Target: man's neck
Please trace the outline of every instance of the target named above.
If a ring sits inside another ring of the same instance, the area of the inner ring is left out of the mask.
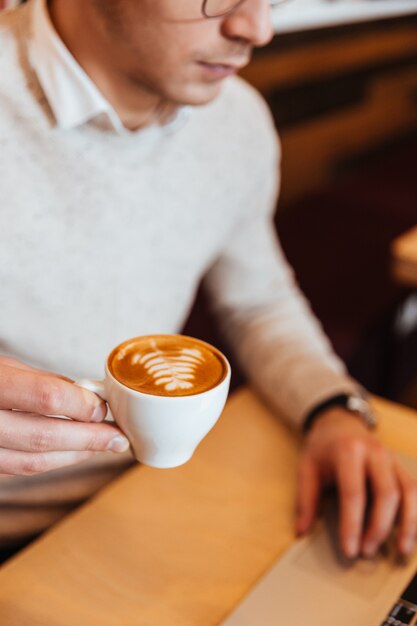
[[[51,20],[57,32],[64,43],[79,64],[91,79],[116,112],[125,127],[131,130],[137,130],[155,123],[164,124],[175,114],[176,107],[161,100],[158,96],[132,83],[129,79],[128,74],[112,63],[108,53],[108,46],[101,39],[101,33],[89,12],[87,1],[84,5],[85,9],[80,10],[80,4],[73,0],[49,0],[48,6]]]

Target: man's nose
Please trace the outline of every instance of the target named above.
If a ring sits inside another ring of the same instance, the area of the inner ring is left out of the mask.
[[[243,40],[253,46],[261,47],[270,42],[274,34],[271,13],[271,9],[269,0],[246,0],[233,12],[223,18],[222,29],[224,36],[233,39],[238,39]]]

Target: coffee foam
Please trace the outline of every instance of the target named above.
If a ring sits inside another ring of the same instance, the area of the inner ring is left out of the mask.
[[[161,396],[182,396],[198,394],[214,387],[225,378],[227,370],[225,360],[217,350],[204,342],[192,338],[179,335],[155,335],[153,336],[141,337],[125,342],[113,350],[108,361],[109,368],[114,377],[123,384],[133,389],[144,393]]]

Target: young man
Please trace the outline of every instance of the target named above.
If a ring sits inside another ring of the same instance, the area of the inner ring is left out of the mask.
[[[114,425],[101,422],[106,410],[99,398],[52,372],[63,372],[72,378],[100,375],[105,357],[114,345],[133,335],[179,331],[190,308],[197,284],[203,276],[223,328],[251,381],[278,411],[299,429],[311,417],[300,466],[297,529],[301,534],[312,526],[322,485],[336,482],[340,495],[340,540],[347,555],[374,554],[400,514],[399,550],[407,555],[413,548],[417,529],[416,485],[370,432],[357,387],[333,353],[296,286],[275,238],[271,219],[276,203],[279,154],[273,124],[262,100],[250,87],[232,75],[249,62],[254,47],[265,45],[272,38],[271,9],[268,0],[94,0],[31,0],[26,6],[0,17],[0,233],[1,334],[0,393],[0,499],[3,507],[0,529],[3,544],[40,531],[131,463],[125,439]],[[369,526],[362,532],[368,479],[374,496]],[[46,417],[55,414],[71,417],[72,421]],[[96,454],[109,449],[121,455]]]

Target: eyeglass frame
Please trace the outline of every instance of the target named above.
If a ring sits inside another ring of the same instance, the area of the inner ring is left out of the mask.
[[[201,9],[203,17],[207,19],[213,19],[226,16],[231,14],[239,8],[246,0],[237,0],[233,7],[221,13],[213,15],[207,14],[206,9],[207,4],[212,0],[203,0]],[[270,0],[270,6],[273,7],[282,5],[287,3],[290,0]]]

